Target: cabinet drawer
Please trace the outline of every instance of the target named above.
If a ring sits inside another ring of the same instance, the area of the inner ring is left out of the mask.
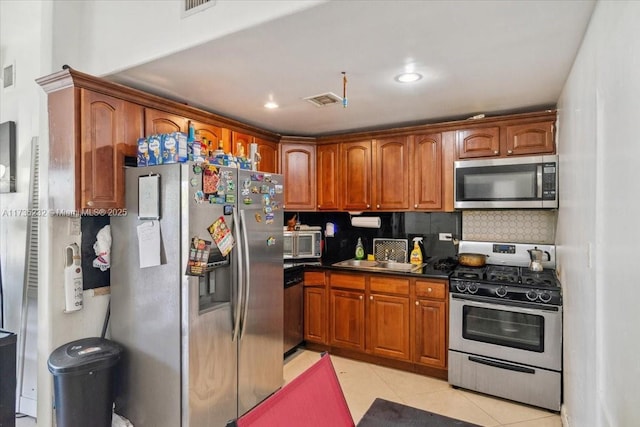
[[[320,271],[305,271],[304,274],[304,286],[316,286],[325,284],[325,276],[324,272]]]
[[[446,283],[440,282],[423,281],[417,280],[415,292],[417,297],[422,297],[438,299],[444,299],[446,296]]]
[[[382,293],[389,293],[405,295],[409,295],[409,279],[399,278],[395,278],[380,276],[370,276],[370,288],[371,292]]]
[[[365,276],[363,275],[346,274],[340,273],[331,273],[330,276],[330,282],[329,282],[332,287],[337,287],[342,288],[364,290],[365,288]]]

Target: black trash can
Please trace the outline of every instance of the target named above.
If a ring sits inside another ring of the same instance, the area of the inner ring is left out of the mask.
[[[122,353],[122,348],[119,344],[103,338],[91,337],[67,343],[53,351],[48,360],[48,368],[54,376],[54,389],[57,427],[74,427],[81,426],[110,427],[112,422],[112,409],[114,398],[114,371]]]

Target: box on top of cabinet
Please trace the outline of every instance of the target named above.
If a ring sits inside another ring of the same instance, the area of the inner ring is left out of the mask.
[[[187,161],[187,135],[181,132],[172,132],[174,133],[161,134],[161,142],[162,162],[163,164],[184,162]]]

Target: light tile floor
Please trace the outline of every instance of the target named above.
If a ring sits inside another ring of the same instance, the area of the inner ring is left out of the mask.
[[[453,388],[445,381],[407,372],[343,358],[331,355],[331,358],[353,418],[356,423],[360,420],[373,401],[378,397],[483,426],[536,427],[562,427],[561,418],[558,414],[545,410],[473,392]],[[290,381],[319,359],[319,353],[306,350],[299,350],[285,360],[284,373],[286,383]]]
[[[446,381],[335,356],[331,356],[334,366],[353,418],[356,423],[360,420],[373,401],[378,397],[484,426],[497,427],[562,427],[560,416],[552,412],[477,393],[451,388]],[[319,359],[320,353],[305,350],[299,350],[285,360],[284,371],[285,382],[289,382],[305,370]],[[25,417],[16,419],[16,427],[33,427],[37,425],[33,418]]]

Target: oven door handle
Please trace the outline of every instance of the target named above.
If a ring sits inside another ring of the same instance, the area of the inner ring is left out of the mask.
[[[530,368],[525,367],[492,360],[484,359],[478,357],[468,356],[469,361],[485,365],[502,369],[514,371],[522,373],[535,374],[535,370]]]
[[[477,306],[495,309],[499,308],[501,306],[507,308],[517,308],[522,311],[534,314],[540,311],[545,311],[558,312],[559,308],[556,306],[545,306],[527,302],[492,299],[489,301],[485,298],[472,295],[461,295],[452,293],[450,298],[457,300],[465,301]]]

